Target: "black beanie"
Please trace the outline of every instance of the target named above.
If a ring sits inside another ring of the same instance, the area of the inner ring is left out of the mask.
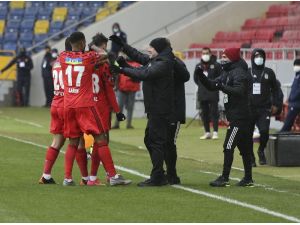
[[[169,40],[165,38],[156,38],[152,40],[149,45],[153,47],[157,52],[157,53],[161,53],[165,48],[170,47],[171,47],[170,44]]]
[[[300,65],[300,59],[295,59],[294,64],[295,65]]]

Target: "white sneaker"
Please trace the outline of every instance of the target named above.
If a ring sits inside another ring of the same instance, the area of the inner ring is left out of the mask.
[[[212,140],[213,139],[215,140],[218,139],[218,133],[217,132],[213,132]]]
[[[209,132],[205,133],[202,137],[201,135],[200,140],[211,139],[211,134]]]
[[[133,181],[124,179],[122,175],[118,174],[117,173],[114,177],[110,177],[109,180],[109,182],[111,186],[120,185],[127,185],[131,183]]]

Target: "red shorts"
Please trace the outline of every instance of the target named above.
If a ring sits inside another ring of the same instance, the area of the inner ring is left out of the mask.
[[[64,113],[65,122],[64,125],[64,136],[67,138],[77,138],[83,135],[83,133],[95,135],[100,134],[104,132],[101,119],[97,110],[96,107],[82,107],[78,108],[65,108]]]
[[[63,136],[64,126],[64,109],[63,107],[59,107],[51,106],[50,112],[51,114],[50,131],[50,133],[55,134],[62,134]]]
[[[98,107],[98,109],[101,119],[103,127],[103,130],[106,132],[110,130],[111,128],[111,112],[108,107],[102,108],[104,107]]]

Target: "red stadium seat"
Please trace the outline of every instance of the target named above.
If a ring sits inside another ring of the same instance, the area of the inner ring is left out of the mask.
[[[275,31],[275,29],[262,29],[257,31],[255,36],[252,42],[268,42],[272,41]]]
[[[255,19],[251,18],[253,19],[247,19],[242,27],[242,30],[247,30],[256,28],[260,22],[260,19],[254,18]]]

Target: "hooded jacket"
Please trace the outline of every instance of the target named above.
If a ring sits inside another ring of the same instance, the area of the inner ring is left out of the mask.
[[[217,86],[222,84],[222,91],[225,93],[224,98],[224,104],[226,116],[231,125],[238,125],[241,123],[246,123],[249,121],[250,115],[248,96],[248,86],[247,71],[248,67],[246,62],[242,59],[236,62],[232,62],[230,66],[222,71],[221,76],[213,80],[211,80],[204,76],[200,76],[200,80],[203,84],[206,87],[210,90],[218,90]]]
[[[146,113],[157,114],[164,114],[169,116],[173,113],[174,109],[174,77],[173,73],[174,61],[174,56],[171,48],[167,48],[158,54],[156,57],[152,58],[145,54],[141,53],[134,48],[126,44],[123,48],[124,53],[130,57],[133,61],[137,62],[144,66],[137,68],[123,68],[123,73],[127,75],[135,80],[143,81],[143,88],[145,111]]]
[[[201,62],[196,65],[195,69],[200,66],[203,70],[203,71],[207,72],[207,77],[210,79],[215,79],[219,76],[221,75],[222,69],[219,63],[217,63],[214,56],[212,54],[210,61],[207,63],[205,63],[201,58]],[[205,87],[202,84],[199,80],[199,75],[194,72],[194,81],[198,86],[198,100],[201,101],[219,101],[219,91],[211,91],[209,90]]]
[[[274,72],[271,68],[265,67],[265,63],[266,57],[264,49],[253,49],[251,57],[251,67],[248,71],[249,87],[250,105],[251,109],[255,110],[260,109],[265,109],[270,110],[272,105],[279,107],[280,104],[278,96],[280,95],[279,93],[278,86],[276,80],[276,76]],[[263,56],[263,65],[259,66],[255,64],[254,59],[257,52]],[[260,86],[260,94],[256,93],[255,95],[253,88],[256,85]]]

